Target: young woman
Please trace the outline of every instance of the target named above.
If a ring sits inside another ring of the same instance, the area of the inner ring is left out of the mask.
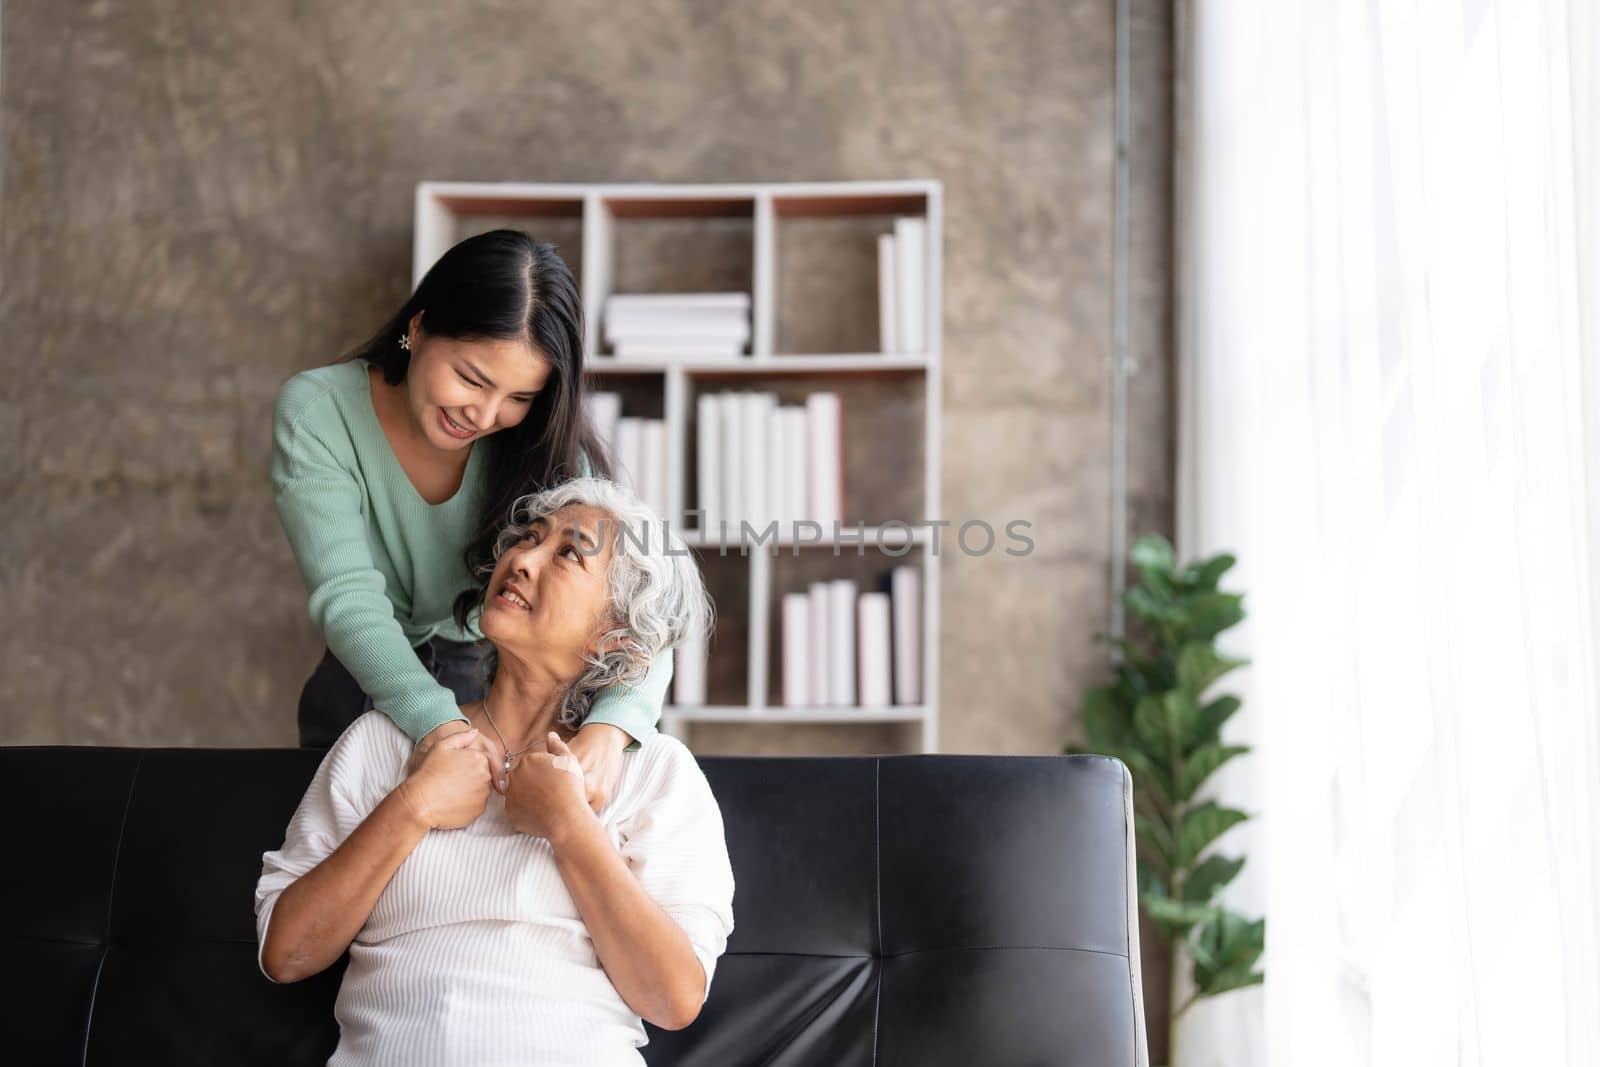
[[[579,475],[610,476],[609,461],[583,414],[582,312],[576,282],[553,246],[519,231],[497,230],[460,241],[429,270],[410,298],[370,340],[339,362],[297,374],[284,385],[276,402],[271,476],[276,508],[309,593],[308,613],[326,640],[326,652],[304,687],[299,704],[300,743],[325,748],[369,708],[379,710],[416,743],[415,761],[444,736],[468,729],[471,714],[485,694],[477,610],[456,612],[457,602],[470,607],[499,533],[518,498]],[[600,693],[571,746],[584,771],[590,802],[597,810],[611,794],[622,756],[655,731],[673,668],[668,648],[637,684],[617,684]]]

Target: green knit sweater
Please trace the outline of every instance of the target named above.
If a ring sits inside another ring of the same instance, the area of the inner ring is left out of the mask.
[[[416,741],[444,722],[461,719],[456,696],[423,666],[413,648],[436,634],[454,641],[482,640],[477,608],[463,631],[450,613],[456,595],[474,584],[461,557],[478,517],[484,490],[485,444],[474,442],[459,492],[438,506],[425,502],[396,458],[373,408],[366,361],[357,359],[300,372],[283,385],[275,406],[271,476],[276,508],[309,594],[308,612],[328,646],[378,708]],[[671,649],[656,658],[638,686],[614,685],[598,694],[586,721],[613,724],[632,736],[629,751],[655,731],[672,673]]]

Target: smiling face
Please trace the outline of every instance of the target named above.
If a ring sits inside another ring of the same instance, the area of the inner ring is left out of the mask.
[[[421,311],[412,320],[410,331],[412,357],[405,377],[412,419],[430,444],[443,451],[467,450],[477,438],[515,426],[527,416],[535,395],[543,389],[552,372],[552,363],[524,340],[473,339],[465,340],[426,334],[420,329]]]
[[[606,629],[610,605],[609,568],[615,545],[614,523],[606,512],[588,505],[571,504],[532,524],[521,542],[504,549],[488,585],[479,627],[501,654],[529,660],[540,659],[564,678],[576,679],[583,669],[585,653],[594,654],[598,638]]]

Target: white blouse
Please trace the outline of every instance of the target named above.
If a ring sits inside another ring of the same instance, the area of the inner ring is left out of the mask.
[[[603,970],[588,931],[561,877],[548,840],[519,833],[507,819],[503,797],[492,791],[484,814],[463,830],[430,830],[398,869],[353,944],[334,1010],[342,1034],[331,1064],[442,1065],[454,1064],[639,1065],[648,1039],[640,1017],[627,1006]],[[682,927],[706,972],[706,991],[733,927],[733,883],[720,809],[695,758],[678,739],[656,732],[623,757],[619,783],[598,818],[645,891]],[[289,824],[283,848],[265,854],[256,893],[258,945],[263,945],[278,894],[331,853],[402,779],[412,741],[376,709],[356,720],[329,750]]]

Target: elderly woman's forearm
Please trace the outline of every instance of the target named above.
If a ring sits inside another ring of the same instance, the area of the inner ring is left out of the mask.
[[[263,946],[263,967],[276,982],[293,982],[315,975],[334,963],[351,944],[394,874],[429,829],[396,791],[381,802],[329,856],[282,891],[273,910]]]
[[[611,982],[625,1002],[644,1019],[661,1028],[675,1030],[689,1025],[700,1013],[707,975],[683,930],[646,892],[612,844],[599,820],[578,817],[551,839],[557,866],[594,943],[597,954]]]

